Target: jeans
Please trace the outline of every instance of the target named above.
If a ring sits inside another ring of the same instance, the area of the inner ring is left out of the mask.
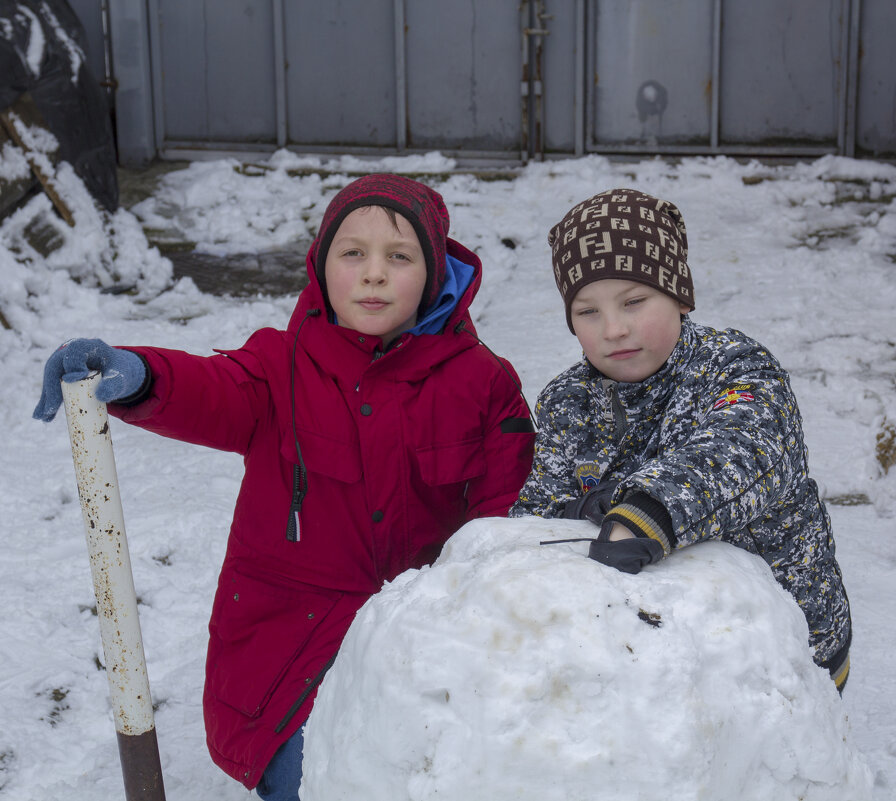
[[[297,801],[299,797],[298,792],[301,781],[302,771],[303,733],[301,728],[288,739],[277,751],[266,768],[256,790],[257,795],[264,801]]]

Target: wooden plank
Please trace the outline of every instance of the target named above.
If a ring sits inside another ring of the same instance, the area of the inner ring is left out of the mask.
[[[17,123],[23,124],[19,116],[9,109],[0,113],[0,124],[14,143],[22,150],[31,169],[60,215],[70,227],[74,227],[75,223],[73,215],[68,207],[56,190],[51,176],[46,175],[44,171],[40,166],[33,150],[21,135],[17,127]]]
[[[27,174],[15,179],[0,177],[0,220],[12,213],[27,199],[33,194],[40,189],[40,185],[33,173],[29,170]],[[0,151],[6,143],[11,141],[4,128],[0,125]]]

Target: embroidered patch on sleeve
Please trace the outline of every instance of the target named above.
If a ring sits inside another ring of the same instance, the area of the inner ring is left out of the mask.
[[[595,463],[585,463],[576,467],[575,472],[581,491],[585,493],[597,486],[600,480],[601,471],[599,465]]]
[[[750,390],[753,388],[749,385],[742,385],[735,385],[725,391],[717,398],[712,407],[713,410],[717,410],[731,406],[743,402],[752,402],[756,399]]]

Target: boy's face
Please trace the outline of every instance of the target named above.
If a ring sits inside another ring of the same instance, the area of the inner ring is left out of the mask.
[[[681,332],[681,314],[687,313],[688,308],[670,296],[642,283],[619,279],[605,279],[586,284],[574,297],[571,307],[571,317],[575,333],[589,361],[602,373],[613,380],[632,383],[641,381],[658,371],[672,353]]]
[[[380,207],[367,206],[352,211],[339,226],[328,251],[325,264],[325,276],[329,301],[337,317],[338,324],[364,334],[380,336],[385,346],[401,333],[414,326],[427,277],[424,254],[417,236],[408,220],[397,213],[395,226],[385,211]]]

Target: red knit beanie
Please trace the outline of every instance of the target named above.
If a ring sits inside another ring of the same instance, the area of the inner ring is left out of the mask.
[[[444,284],[446,268],[446,243],[449,226],[449,215],[441,195],[420,182],[396,174],[371,174],[350,183],[335,196],[325,211],[317,236],[311,248],[312,264],[328,304],[325,274],[326,257],[333,239],[341,223],[353,211],[364,206],[379,206],[389,208],[400,214],[410,222],[418,238],[424,254],[427,275],[420,307],[421,315],[435,302]]]
[[[681,212],[674,204],[631,189],[614,189],[596,195],[575,206],[549,231],[548,242],[551,247],[555,281],[564,301],[568,326],[573,331],[570,310],[575,295],[586,284],[608,278],[625,279],[646,284],[672,297],[693,311],[694,305],[694,288],[687,260],[688,250],[687,233]]]

